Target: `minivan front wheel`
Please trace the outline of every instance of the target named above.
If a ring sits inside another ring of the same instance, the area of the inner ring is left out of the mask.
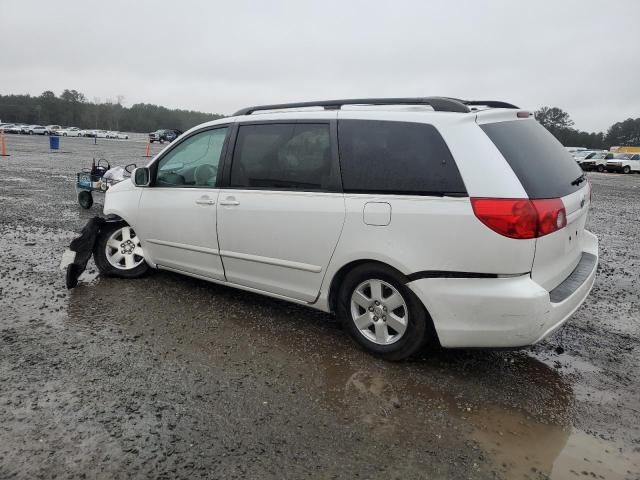
[[[380,265],[361,265],[348,273],[345,277],[340,290],[337,308],[338,315],[353,339],[368,351],[385,359],[396,361],[404,359],[417,352],[423,345],[434,337],[430,319],[422,304],[412,291],[406,286],[401,275],[390,268]]]
[[[144,253],[142,249],[140,241],[133,228],[124,222],[109,222],[101,231],[94,252],[94,260],[100,272],[105,275],[122,277],[127,278],[136,278],[145,274],[149,268],[144,259]]]

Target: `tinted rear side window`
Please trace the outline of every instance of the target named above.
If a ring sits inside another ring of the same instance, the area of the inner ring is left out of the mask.
[[[276,123],[259,125],[244,125],[239,128],[233,159],[231,173],[231,187],[262,189],[307,190],[334,191],[336,185],[331,146],[329,124],[315,124],[299,123],[295,124]]]
[[[382,193],[393,194],[466,196],[466,190],[455,162],[446,144],[436,128],[431,125],[418,123],[385,121],[355,120],[339,120],[339,148],[344,191],[355,193]]]
[[[584,182],[577,185],[571,185],[583,172],[572,157],[556,139],[542,126],[534,120],[515,120],[481,125],[482,130],[487,134],[505,158],[518,178],[530,198],[535,199],[563,197],[584,187]]]

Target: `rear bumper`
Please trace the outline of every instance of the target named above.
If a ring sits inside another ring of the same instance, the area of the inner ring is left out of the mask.
[[[519,347],[537,343],[562,326],[585,300],[594,283],[598,260],[598,242],[596,236],[585,230],[582,247],[583,257],[575,270],[553,291],[549,292],[531,279],[530,275],[500,278],[432,278],[416,280],[407,284],[424,304],[431,316],[441,344],[445,347],[481,347],[492,348]]]

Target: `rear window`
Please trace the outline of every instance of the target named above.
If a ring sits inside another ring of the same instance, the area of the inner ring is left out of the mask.
[[[530,199],[554,198],[566,196],[584,187],[584,182],[574,186],[572,182],[582,175],[582,171],[571,156],[555,138],[542,126],[538,122],[531,120],[515,120],[481,125],[482,129],[493,142],[505,158],[520,181]]]
[[[339,120],[339,148],[344,192],[369,193],[466,196],[466,190],[455,162],[445,142],[435,127],[427,124],[404,122],[361,120]]]

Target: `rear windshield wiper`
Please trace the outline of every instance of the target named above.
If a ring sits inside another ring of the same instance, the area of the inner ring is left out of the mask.
[[[583,182],[586,178],[586,174],[584,173],[577,178],[571,182],[571,185],[576,185],[576,186]]]

